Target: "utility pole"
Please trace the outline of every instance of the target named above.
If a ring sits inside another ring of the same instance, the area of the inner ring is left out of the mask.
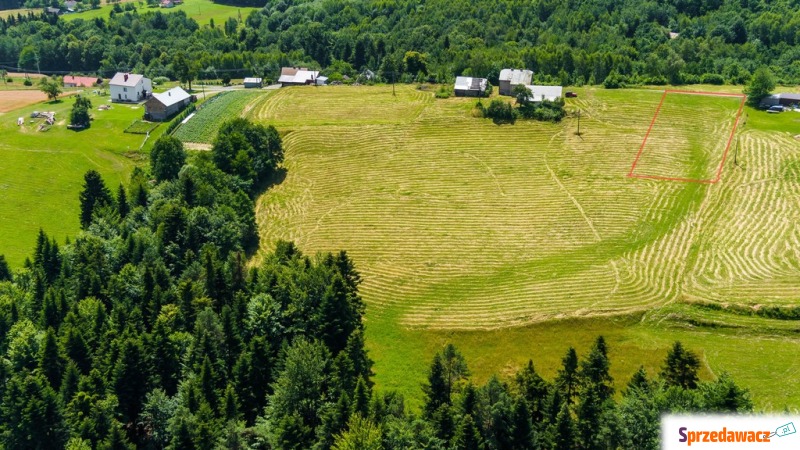
[[[578,117],[577,115],[578,120],[577,131],[577,135],[580,136],[581,134],[580,128],[580,124],[581,112],[579,108],[578,113]]]
[[[737,135],[737,139],[736,148],[734,154],[734,165],[738,166],[738,153],[740,145],[740,139]]]

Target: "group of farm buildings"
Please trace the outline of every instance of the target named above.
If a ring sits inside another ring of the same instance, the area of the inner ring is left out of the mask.
[[[178,86],[162,93],[154,93],[152,81],[143,75],[119,72],[108,83],[112,102],[129,103],[136,103],[144,101],[145,111],[144,119],[156,121],[164,121],[178,113],[197,98]],[[327,77],[319,76],[319,71],[310,70],[306,68],[290,67],[284,67],[281,71],[281,75],[278,81],[282,86],[303,85],[322,85],[327,84]],[[99,81],[95,78],[72,76],[64,76],[64,87],[91,87]],[[254,77],[248,77],[243,80],[244,88],[263,88],[263,79]]]
[[[532,93],[528,101],[535,102],[540,102],[544,100],[550,101],[554,101],[561,97],[563,88],[559,86],[531,85],[533,72],[525,69],[504,69],[500,71],[499,80],[499,95],[512,96],[514,88],[519,85],[523,85]],[[459,76],[455,80],[454,91],[456,96],[465,97],[485,97],[488,86],[488,80],[484,78],[477,78],[473,77]]]

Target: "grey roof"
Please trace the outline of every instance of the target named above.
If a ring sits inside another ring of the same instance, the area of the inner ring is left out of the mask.
[[[533,72],[529,70],[525,69],[504,69],[500,71],[499,81],[510,81],[511,84],[525,84],[527,85],[531,83]]]
[[[794,101],[799,101],[800,103],[800,94],[790,93],[779,93],[778,95],[777,93],[777,98],[785,100]]]
[[[481,78],[466,77],[460,76],[456,78],[454,89],[456,90],[473,91],[485,91],[487,87],[487,79]]]
[[[555,86],[533,85],[529,85],[525,86],[531,91],[530,101],[537,102],[544,100],[554,101],[558,98],[562,97],[563,90],[562,86]]]
[[[129,87],[134,87],[145,77],[140,74],[128,74],[119,72],[114,75],[114,77],[110,80],[109,85]],[[127,80],[124,78],[127,74]]]
[[[190,98],[192,96],[180,87],[175,87],[163,93],[154,93],[153,97],[163,104],[168,107],[173,105],[184,101]]]

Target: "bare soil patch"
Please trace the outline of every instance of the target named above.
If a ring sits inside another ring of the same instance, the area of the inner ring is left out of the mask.
[[[9,112],[33,104],[45,101],[47,100],[47,96],[42,92],[37,90],[11,90],[7,91],[0,91],[0,113]],[[63,98],[72,94],[70,93],[64,93],[58,98]]]

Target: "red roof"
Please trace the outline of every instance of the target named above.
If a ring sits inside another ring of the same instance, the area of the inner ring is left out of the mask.
[[[65,85],[69,84],[73,84],[79,87],[91,87],[97,82],[97,78],[88,77],[70,76],[64,76],[63,81]]]

